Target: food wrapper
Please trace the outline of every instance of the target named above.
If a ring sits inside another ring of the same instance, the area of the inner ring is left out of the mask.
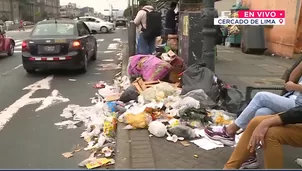
[[[169,123],[172,128],[178,126],[180,123],[178,119],[171,119],[169,122]]]
[[[111,165],[115,163],[114,159],[100,158],[99,158],[95,160],[90,162],[89,163],[85,165],[87,169],[91,169],[98,168],[98,167]]]
[[[228,125],[232,123],[234,119],[233,117],[229,116],[226,114],[225,115],[225,111],[221,110],[210,110],[208,114],[208,116],[210,116],[214,122],[214,124],[219,125]]]
[[[148,113],[142,112],[142,113],[134,115],[135,114],[127,114],[125,117],[126,123],[130,125],[134,128],[147,128],[149,123],[150,123],[152,119],[150,115]]]

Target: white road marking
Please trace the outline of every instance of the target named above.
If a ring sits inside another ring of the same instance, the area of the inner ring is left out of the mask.
[[[104,53],[113,53],[115,51],[104,51]]]
[[[105,62],[113,62],[115,60],[113,59],[105,59],[101,61]]]
[[[110,50],[117,50],[119,45],[118,43],[113,43],[109,44],[109,45],[107,49]]]
[[[14,53],[22,53],[22,51],[16,51],[15,49]]]
[[[23,66],[22,64],[19,65],[10,70],[4,72],[0,74],[1,75],[6,75],[11,72]]]
[[[121,39],[120,38],[116,38],[112,40],[116,42],[121,42]]]
[[[61,103],[69,102],[70,100],[68,98],[64,98],[59,92],[58,90],[53,90],[50,96],[46,97],[43,101],[40,107],[39,107],[35,110],[36,112],[44,109],[53,105]]]
[[[21,45],[22,43],[22,41],[15,41],[15,46]]]
[[[97,42],[101,42],[105,40],[104,39],[97,39]]]
[[[32,104],[38,103],[45,99],[46,98],[30,98],[37,90],[46,89],[50,89],[50,82],[53,78],[53,76],[49,76],[35,83],[24,88],[23,90],[30,90],[29,92],[20,98],[11,105],[0,112],[0,132],[4,127],[17,112],[23,107],[27,105]]]

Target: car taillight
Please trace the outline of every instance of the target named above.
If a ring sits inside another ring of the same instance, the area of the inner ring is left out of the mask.
[[[28,51],[28,45],[26,41],[23,41],[22,44],[22,51]]]
[[[76,48],[81,46],[81,43],[79,41],[75,41],[72,43],[72,47],[76,47]]]

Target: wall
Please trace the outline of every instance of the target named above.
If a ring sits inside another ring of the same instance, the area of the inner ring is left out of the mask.
[[[292,57],[296,41],[296,32],[300,14],[300,0],[263,0],[243,0],[243,5],[247,6],[251,9],[255,10],[258,9],[266,9],[266,10],[270,9],[275,10],[279,9],[282,10],[286,10],[286,21],[284,26],[275,26],[272,28],[265,28],[265,32],[267,44],[269,51],[278,55],[286,57]]]

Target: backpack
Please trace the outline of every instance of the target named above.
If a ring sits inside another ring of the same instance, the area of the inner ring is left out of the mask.
[[[141,23],[143,35],[146,40],[152,40],[156,38],[156,37],[161,35],[162,26],[162,22],[161,13],[159,12],[154,11],[154,10],[149,12],[148,10],[142,9],[143,10],[146,12],[146,28],[143,27],[142,23]]]

